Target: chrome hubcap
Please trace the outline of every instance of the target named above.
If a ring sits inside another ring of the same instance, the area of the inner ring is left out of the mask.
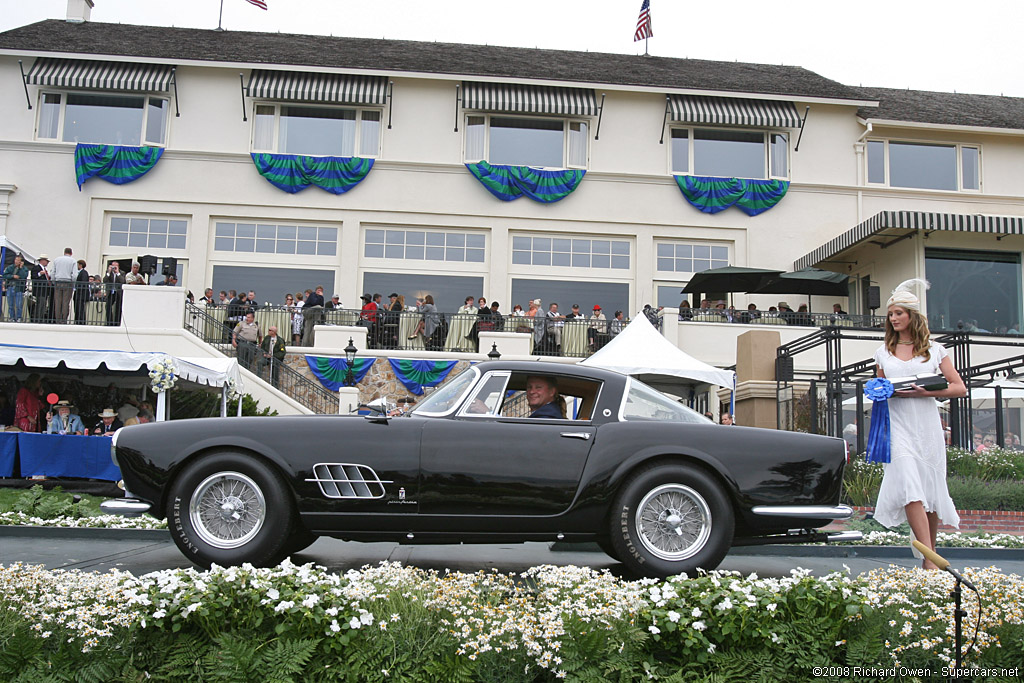
[[[698,553],[706,544],[712,528],[712,518],[708,504],[700,494],[692,488],[679,484],[664,484],[648,492],[638,505],[635,520],[638,536],[644,548],[654,556],[667,561],[677,561],[687,559]]]
[[[200,538],[206,543],[216,548],[227,549],[240,547],[257,535],[266,519],[266,503],[260,487],[249,477],[237,472],[219,472],[208,477],[200,483],[190,501],[189,512],[190,522]]]

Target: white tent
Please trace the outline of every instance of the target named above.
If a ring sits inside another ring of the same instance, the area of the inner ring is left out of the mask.
[[[7,259],[5,255],[7,251],[22,255],[27,263],[36,263],[37,259],[32,255],[26,252],[4,235],[0,235],[0,263],[8,263],[12,259]]]
[[[634,376],[647,384],[672,391],[670,385],[706,383],[733,389],[735,385],[735,373],[730,370],[723,370],[698,360],[682,351],[662,336],[643,314],[638,314],[625,328],[601,349],[579,364],[612,370]]]
[[[158,363],[170,361],[173,365],[177,376],[182,380],[196,384],[222,388],[232,386],[241,393],[243,387],[237,358],[212,358],[201,357],[177,358],[161,352],[132,352],[112,350],[96,350],[0,344],[0,365],[14,365],[21,361],[28,368],[57,368],[62,362],[66,368],[78,370],[97,370],[102,363],[110,371],[135,372],[143,368],[151,369]],[[164,393],[157,395],[157,418],[164,419]],[[222,399],[222,413],[225,404]]]

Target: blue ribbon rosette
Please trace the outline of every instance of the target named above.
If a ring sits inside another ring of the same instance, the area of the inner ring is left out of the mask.
[[[864,389],[864,396],[872,401],[871,424],[867,444],[867,462],[890,463],[890,417],[887,399],[893,395],[894,391],[893,384],[886,378],[874,378],[866,383]]]

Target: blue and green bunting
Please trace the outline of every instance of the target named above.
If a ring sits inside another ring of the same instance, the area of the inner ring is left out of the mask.
[[[477,163],[467,163],[466,167],[481,183],[493,195],[504,201],[512,201],[524,195],[538,202],[549,203],[558,201],[569,195],[577,188],[585,174],[584,170],[577,169],[555,170],[545,170],[522,166],[489,165],[485,160]]]
[[[400,359],[389,359],[395,376],[410,392],[416,395],[422,395],[424,387],[432,387],[441,384],[458,362],[454,360],[448,361],[439,361]]]
[[[251,153],[252,159],[259,173],[269,182],[280,189],[290,193],[295,193],[314,185],[332,194],[342,194],[352,189],[368,175],[374,164],[374,160],[355,157],[318,157],[283,154]]]
[[[782,200],[789,188],[789,181],[685,176],[674,176],[682,193],[689,203],[703,212],[711,214],[717,213],[735,205],[749,216],[755,216],[772,208]]]
[[[336,391],[345,386],[348,372],[348,364],[346,359],[342,357],[322,357],[307,355],[306,360],[311,371],[317,378],[323,386],[332,391]],[[353,379],[357,383],[363,379],[374,363],[377,358],[356,358],[353,365]]]
[[[97,176],[104,180],[116,184],[124,184],[136,180],[153,168],[161,157],[164,150],[159,147],[134,147],[92,144],[76,144],[74,157],[76,180],[80,191],[83,184],[92,177]]]

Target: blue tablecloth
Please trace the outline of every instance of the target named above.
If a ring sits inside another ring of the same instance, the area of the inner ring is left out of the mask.
[[[111,437],[23,433],[17,433],[17,443],[21,466],[21,477],[27,477],[39,475],[50,477],[74,477],[117,481],[121,479],[120,469],[111,461]]]
[[[0,477],[12,477],[13,471],[17,446],[17,432],[0,432]]]

